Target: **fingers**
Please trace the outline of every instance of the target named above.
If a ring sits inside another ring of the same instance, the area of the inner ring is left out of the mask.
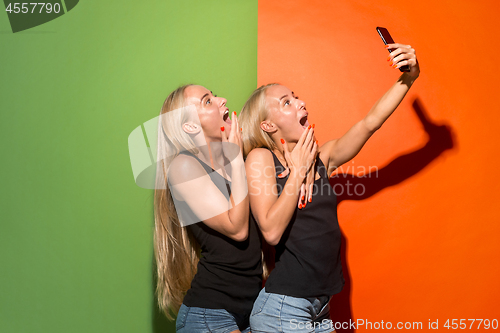
[[[315,175],[316,171],[314,167],[308,172],[305,182],[301,186],[299,198],[299,204],[298,208],[300,209],[305,208],[308,202],[312,202],[312,195],[314,187]]]
[[[242,132],[242,130],[240,127],[237,115],[235,111],[233,111],[232,124],[232,131],[234,128],[234,134],[237,140],[236,144],[237,143],[243,150]]]
[[[298,208],[301,209],[304,207],[305,207],[304,198],[305,200],[305,191],[306,187],[304,183],[303,182],[300,188],[298,204]]]
[[[409,60],[403,60],[392,66],[393,68],[398,69],[403,66],[408,65],[409,67],[413,67],[417,65],[418,61],[417,63],[416,59],[411,59]]]
[[[240,147],[241,152],[243,152],[243,141],[241,135],[241,128],[240,130],[238,119],[235,111],[232,112],[231,123],[231,128],[228,134],[227,127],[224,132],[226,132],[225,134],[226,138],[225,139],[224,134],[222,138],[224,142],[228,142],[236,144]],[[221,127],[221,131],[222,129],[224,127]]]
[[[308,132],[307,136],[304,142],[305,145],[310,148],[313,142],[314,134],[314,130],[311,125],[307,128]]]
[[[390,61],[389,65],[395,68],[398,68],[405,65],[416,65],[416,63],[417,63],[415,54],[408,53],[404,53],[395,57]]]
[[[297,141],[297,146],[299,146],[299,147],[303,145],[306,138],[311,129],[311,126],[307,126],[309,127],[305,129],[301,135],[298,142]]]
[[[309,157],[313,164],[315,162],[316,158],[316,154],[318,149],[318,145],[317,141],[315,142],[314,143],[312,149],[310,153],[310,157]]]
[[[309,203],[312,202],[312,197],[314,182],[309,185],[309,188],[307,192],[308,193],[307,200]],[[315,177],[315,171],[313,168],[313,181]]]
[[[407,45],[396,43],[391,44],[387,44],[386,46],[389,50],[393,49],[387,59],[389,61],[389,65],[395,68],[398,68],[407,65],[414,66],[417,64],[416,57],[415,49],[412,48],[411,45]]]
[[[278,174],[278,178],[285,178],[289,173],[289,169],[287,166],[284,171],[282,173]]]
[[[314,143],[314,135],[313,131],[315,131],[311,128],[308,135],[305,140],[304,144],[306,147],[306,151],[309,152],[310,152]]]
[[[310,125],[302,132],[302,133],[296,145],[296,147],[300,147],[297,149],[299,149],[303,146],[308,147],[306,146],[310,146],[311,143],[315,141],[314,131],[314,127]]]
[[[233,112],[232,123],[232,127],[234,124],[235,132],[236,133],[240,134],[241,132],[241,128],[240,130],[237,114],[234,110]]]
[[[304,131],[301,136],[301,137],[297,143],[296,147],[293,149],[302,149],[303,153],[307,154],[307,152],[310,152],[313,144],[314,144],[314,130],[313,128],[310,124]]]
[[[316,149],[315,160],[318,155],[320,150],[319,144],[319,141],[317,140],[315,140],[316,145]]]
[[[312,201],[312,192],[315,179],[315,169],[314,167],[309,171],[306,184],[306,191],[305,204]]]
[[[228,142],[228,139],[226,134],[226,130],[224,126],[221,126],[220,130],[221,129],[222,142]]]
[[[305,151],[306,151],[307,155],[307,160],[310,162],[315,160],[316,158],[317,151],[318,147],[318,142],[317,140],[315,141],[311,139],[311,140],[308,144]],[[309,163],[308,167],[309,169],[311,165]]]
[[[229,140],[232,142],[236,143],[238,142],[234,142],[237,136],[237,129],[238,131],[237,125],[236,112],[233,111],[232,117],[231,120],[231,129],[229,137]]]
[[[385,45],[385,48],[389,50],[391,50],[391,55],[395,53],[396,54],[402,53],[401,52],[401,50],[404,49],[410,50],[411,49],[414,51],[411,47],[411,45],[402,44],[398,43],[391,43],[393,44],[389,44]]]
[[[386,47],[387,48],[390,50],[392,50],[389,57],[391,59],[401,54],[406,53],[415,54],[415,49],[411,48],[411,45],[406,45],[400,44],[394,43],[396,44],[387,44]]]

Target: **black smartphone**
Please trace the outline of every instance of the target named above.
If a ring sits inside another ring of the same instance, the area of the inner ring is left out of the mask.
[[[385,45],[394,43],[394,41],[386,28],[381,27],[377,27],[376,29],[383,41]],[[410,70],[409,66],[407,65],[403,66],[402,66],[398,69],[402,72],[409,72]],[[388,49],[389,52],[391,52],[395,49]]]

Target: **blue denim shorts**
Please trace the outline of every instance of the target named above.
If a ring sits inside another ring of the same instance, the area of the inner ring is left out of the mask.
[[[329,302],[332,297],[318,298],[298,298],[279,294],[267,293],[264,287],[255,302],[250,317],[250,325],[252,333],[267,333],[271,332],[276,333],[325,333],[334,332],[334,326],[330,316]]]
[[[194,307],[188,307],[182,304],[179,310],[176,321],[176,332],[187,333],[228,333],[239,329],[243,333],[247,333],[251,331],[248,325],[248,319],[239,315],[233,314],[223,309],[213,309]]]

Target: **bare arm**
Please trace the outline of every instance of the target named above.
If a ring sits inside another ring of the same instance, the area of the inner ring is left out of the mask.
[[[292,217],[296,207],[300,188],[303,180],[297,173],[290,173],[282,192],[280,196],[277,196],[275,170],[272,154],[269,150],[262,148],[258,148],[251,151],[246,160],[246,170],[248,183],[250,202],[252,213],[256,220],[266,241],[271,245],[276,245],[279,241],[283,233]]]
[[[397,44],[387,44],[392,48],[396,49],[391,53],[390,57],[396,65],[395,69],[405,65],[410,65],[410,72],[406,72],[401,75],[396,82],[375,104],[364,118],[353,126],[340,139],[328,141],[320,149],[320,154],[326,156],[329,173],[356,156],[367,141],[382,125],[396,109],[419,75],[420,71],[414,50],[409,45]]]
[[[185,201],[197,218],[211,228],[237,241],[242,241],[246,239],[248,235],[248,225],[249,211],[248,194],[235,200],[234,193],[239,193],[246,192],[246,183],[244,165],[241,160],[240,166],[236,165],[232,165],[233,172],[232,174],[231,195],[229,201],[213,182],[205,170],[194,158],[181,155],[176,158],[169,171],[169,178],[176,178],[171,186],[171,190],[177,201]],[[193,221],[184,221],[184,223],[190,223]],[[176,210],[180,207],[176,204]],[[234,207],[231,202],[235,203]]]

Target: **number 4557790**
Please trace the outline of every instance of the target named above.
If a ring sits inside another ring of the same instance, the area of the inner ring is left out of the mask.
[[[12,13],[12,12],[16,14],[19,13],[36,13],[35,9],[38,5],[40,8],[38,13],[42,13],[45,7],[45,13],[52,13],[50,12],[59,13],[61,8],[59,3],[52,4],[50,3],[9,3],[6,9],[7,12]],[[31,6],[31,11],[29,10]]]
[[[470,329],[475,328],[479,329],[482,327],[485,329],[498,329],[498,320],[496,319],[491,320],[487,319],[454,319],[450,320],[449,318],[443,326],[449,329],[465,329],[469,328]]]

